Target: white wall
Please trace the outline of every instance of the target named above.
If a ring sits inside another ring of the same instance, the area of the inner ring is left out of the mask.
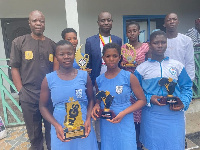
[[[38,10],[42,11],[45,17],[46,23],[46,28],[44,34],[56,42],[60,40],[61,40],[61,31],[65,28],[67,27],[66,17],[65,4],[64,0],[57,0],[59,1],[53,0],[0,0],[0,18],[28,18],[30,12],[37,9]],[[0,25],[0,59],[5,57],[5,52],[4,47],[2,33],[2,29]],[[0,61],[0,65],[4,65],[7,63],[5,62]],[[4,81],[4,85],[9,89],[9,85],[5,82]],[[4,69],[5,73],[7,73],[7,69]]]
[[[177,1],[171,0],[147,0],[149,1],[143,0],[113,0],[103,0],[99,1],[91,0],[77,0],[78,4],[79,19],[80,29],[79,27],[81,41],[80,42],[84,44],[86,39],[86,38],[98,33],[97,18],[98,14],[102,11],[107,11],[111,12],[114,21],[113,23],[113,27],[111,33],[120,36],[122,39],[123,35],[123,15],[165,15],[171,12],[174,12],[178,14],[180,22],[179,28],[179,32],[184,33],[190,28],[193,27],[195,19],[200,16],[199,5],[200,7],[200,0],[175,0]]]
[[[56,42],[60,40],[61,38],[61,31],[67,26],[66,23],[66,19],[65,4],[64,0],[55,1],[55,0],[8,0],[0,0],[0,18],[23,18],[27,17],[28,18],[29,13],[32,11],[37,9],[38,10],[42,11],[45,16],[46,22],[46,29],[44,33],[46,36],[50,38]]]
[[[123,38],[123,15],[164,15],[168,13],[173,12],[177,13],[180,21],[179,30],[181,33],[185,33],[187,29],[192,27],[196,18],[200,16],[199,8],[200,4],[200,0],[175,0],[177,1],[171,0],[137,0],[103,0],[99,1],[95,0],[77,0],[78,14],[79,22],[80,40],[79,44],[85,44],[86,38],[98,33],[97,16],[102,11],[107,11],[111,12],[114,21],[113,26],[111,33]],[[65,0],[0,0],[0,18],[23,18],[28,17],[30,12],[37,9],[43,12],[45,16],[46,20],[46,29],[44,34],[56,42],[61,39],[61,31],[67,27],[65,5]],[[5,50],[4,50],[2,33],[0,30],[0,58],[5,58]],[[6,64],[1,62],[0,62],[0,65]],[[84,48],[81,49],[84,51]]]

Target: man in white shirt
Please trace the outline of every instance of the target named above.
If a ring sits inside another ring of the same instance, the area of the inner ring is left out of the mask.
[[[169,13],[165,18],[164,23],[164,27],[166,27],[167,41],[167,49],[165,53],[165,56],[169,56],[172,59],[178,60],[179,61],[184,65],[187,72],[192,81],[195,77],[195,69],[194,56],[194,52],[193,43],[190,37],[187,36],[180,33],[178,33],[177,29],[179,22],[177,14],[173,13]]]

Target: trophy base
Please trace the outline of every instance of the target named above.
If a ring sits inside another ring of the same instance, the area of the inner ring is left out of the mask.
[[[105,111],[102,109],[101,109],[98,114],[99,115],[101,119],[110,119],[110,120],[114,118],[116,116],[113,111],[109,110],[110,111]]]
[[[81,68],[81,70],[86,71],[89,73],[91,73],[91,70],[93,69],[85,68]]]
[[[69,140],[79,138],[85,137],[85,128],[82,126],[80,126],[80,129],[73,130],[67,129],[69,128],[64,128],[64,133],[65,139],[63,140]]]
[[[167,97],[167,99],[166,103],[169,104],[177,104],[178,102],[176,97]]]
[[[178,103],[177,98],[178,97],[164,97],[160,99],[160,103],[163,104],[177,104]]]
[[[127,64],[123,65],[123,67],[136,67],[136,65],[134,64]]]

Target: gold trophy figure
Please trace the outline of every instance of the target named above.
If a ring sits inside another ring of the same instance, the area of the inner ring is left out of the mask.
[[[92,69],[86,68],[89,61],[89,56],[90,55],[86,54],[83,56],[82,57],[81,50],[82,44],[76,51],[75,55],[75,59],[77,63],[81,69],[82,70],[88,71],[90,74],[91,70]]]
[[[127,43],[126,44],[126,48],[122,48],[121,50],[121,54],[125,57],[128,62],[128,63],[121,65],[124,67],[136,67],[136,65],[137,65],[135,60],[136,58],[136,52],[135,48],[131,45]]]
[[[65,140],[69,140],[71,139],[85,137],[85,132],[84,121],[82,120],[82,116],[81,107],[79,102],[74,100],[72,96],[69,100],[70,101],[69,103],[65,103],[65,106],[67,115],[65,117],[64,126],[64,132]]]
[[[111,119],[115,117],[115,115],[113,111],[109,109],[111,108],[110,107],[114,98],[115,97],[111,96],[109,91],[104,91],[106,92],[102,91],[100,91],[96,94],[96,98],[99,100],[102,100],[104,104],[104,109],[102,109],[100,110],[98,115],[103,119]]]
[[[171,78],[162,78],[161,80],[160,78],[159,85],[161,86],[165,86],[166,89],[168,93],[167,97],[165,97],[161,98],[161,103],[166,104],[176,104],[178,103],[177,98],[178,97],[174,97],[173,94],[175,90],[175,88],[177,84],[178,83],[173,82],[173,79]]]

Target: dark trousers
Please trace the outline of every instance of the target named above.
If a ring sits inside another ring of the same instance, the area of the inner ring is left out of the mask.
[[[39,104],[33,104],[21,101],[20,100],[23,115],[27,131],[28,135],[31,145],[31,150],[42,150],[44,149],[43,145],[43,141],[42,124],[42,120],[43,120],[45,128],[45,138],[48,150],[51,150],[51,136],[50,134],[51,124],[44,119],[43,119],[41,114],[39,110]],[[51,113],[53,112],[53,106],[51,105],[49,105],[49,108],[48,108]]]

